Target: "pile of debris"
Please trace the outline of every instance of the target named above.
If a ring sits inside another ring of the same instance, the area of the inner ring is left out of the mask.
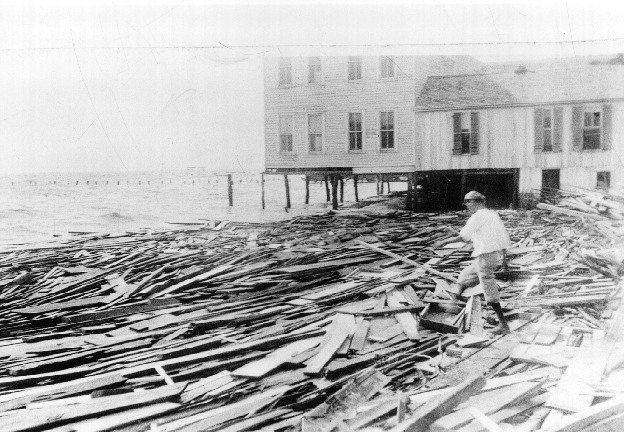
[[[503,302],[515,333],[492,339],[485,332],[494,322],[476,287],[454,301],[447,293],[458,272],[471,259],[467,245],[456,244],[437,250],[430,245],[451,235],[465,223],[464,213],[427,214],[359,209],[297,218],[280,224],[224,223],[165,232],[144,232],[115,236],[82,236],[57,244],[5,249],[0,254],[0,322],[0,431],[45,431],[172,431],[319,430],[495,430],[499,422],[526,428],[570,424],[564,431],[579,430],[621,412],[618,385],[623,351],[618,350],[623,319],[619,311],[621,262],[590,260],[584,250],[611,242],[601,231],[587,231],[586,220],[544,212],[501,212],[513,240],[511,267],[498,273]],[[592,405],[596,397],[609,400]]]

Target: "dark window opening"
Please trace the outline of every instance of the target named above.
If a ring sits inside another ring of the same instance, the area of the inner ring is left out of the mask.
[[[610,172],[606,171],[602,172],[598,172],[597,175],[597,182],[596,187],[597,189],[608,190],[610,187],[611,180],[610,176]]]
[[[349,113],[349,150],[353,151],[362,150],[362,118],[361,113]]]

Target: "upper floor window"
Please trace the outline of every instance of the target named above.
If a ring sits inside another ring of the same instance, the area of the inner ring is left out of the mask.
[[[381,149],[394,149],[394,134],[395,130],[394,117],[394,112],[380,112],[380,129]]]
[[[601,111],[585,111],[583,119],[583,150],[594,149],[599,149],[601,146],[601,131],[602,127],[601,116]]]
[[[293,152],[293,115],[279,115],[279,126],[280,148],[281,152]]]
[[[470,154],[478,154],[479,138],[479,112],[459,112],[453,114],[453,155]]]
[[[279,60],[279,85],[292,85],[292,70],[291,59],[286,57],[281,57]]]
[[[360,80],[362,77],[362,57],[358,56],[350,56],[348,60],[348,80]]]
[[[362,150],[362,140],[363,136],[362,125],[362,113],[349,113],[349,151],[355,151]]]
[[[382,56],[381,59],[380,69],[381,73],[381,77],[384,78],[394,77],[395,75],[394,64],[395,66],[394,60],[392,57],[386,56]]]
[[[318,152],[322,151],[323,139],[323,119],[321,114],[312,114],[308,116],[308,132],[309,152]]]
[[[320,83],[322,79],[321,70],[321,57],[310,57],[308,67],[308,83]]]

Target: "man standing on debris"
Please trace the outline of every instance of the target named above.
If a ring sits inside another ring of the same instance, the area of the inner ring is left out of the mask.
[[[493,274],[499,263],[500,255],[502,255],[503,264],[506,264],[506,253],[510,243],[509,237],[505,227],[498,214],[493,210],[486,208],[484,195],[476,191],[469,191],[464,198],[464,204],[468,210],[470,217],[458,235],[435,243],[432,247],[437,248],[449,243],[462,241],[466,242],[471,241],[474,249],[472,256],[476,259],[470,265],[461,271],[458,281],[460,293],[465,289],[476,285],[480,282],[483,288],[486,301],[495,312],[499,320],[499,326],[492,330],[492,334],[504,334],[509,333],[510,329],[501,309],[499,291]]]

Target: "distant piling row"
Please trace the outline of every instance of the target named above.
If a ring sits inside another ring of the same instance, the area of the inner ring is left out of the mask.
[[[92,180],[48,180],[47,185],[61,185],[65,184],[76,186],[84,185],[89,186],[141,186],[164,185],[181,184],[191,186],[204,184],[221,184],[225,182],[229,207],[234,207],[234,187],[236,183],[255,183],[261,185],[261,205],[264,210],[266,206],[265,199],[265,181],[283,182],[285,190],[285,211],[291,208],[291,198],[289,178],[288,174],[276,175],[270,175],[266,178],[264,172],[258,177],[247,176],[235,179],[233,174],[216,175],[209,177],[196,177],[177,179],[135,180],[124,179]],[[321,184],[324,183],[326,194],[326,201],[331,202],[334,209],[338,208],[338,202],[343,203],[345,182],[343,175],[331,173],[321,179],[317,177],[312,179],[306,174],[305,179],[305,204],[308,205],[310,201],[310,183],[315,180]],[[376,179],[378,195],[384,193],[384,186],[387,182],[387,189],[390,193],[390,180],[379,174]],[[358,190],[358,175],[352,175],[355,201],[359,201]],[[34,180],[28,180],[28,185],[35,186],[47,184]],[[16,181],[11,181],[11,186],[15,186]]]

